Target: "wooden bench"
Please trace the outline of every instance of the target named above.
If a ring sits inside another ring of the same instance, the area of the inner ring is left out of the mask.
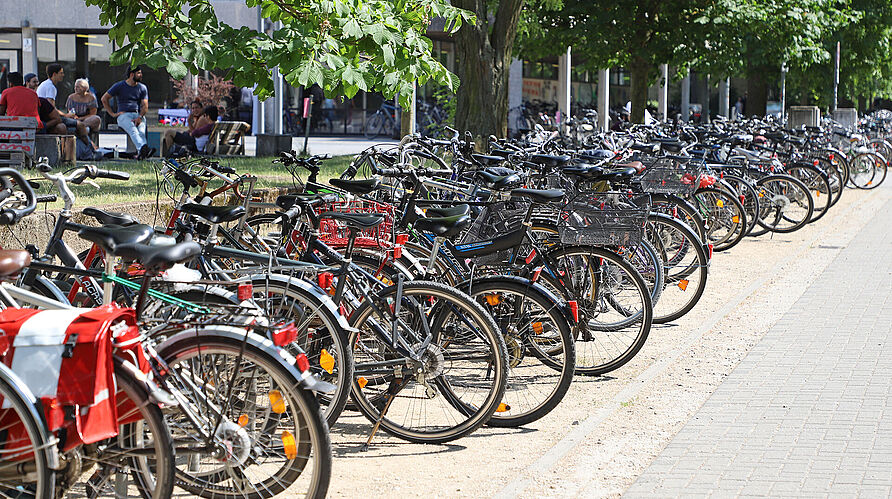
[[[239,121],[220,121],[215,124],[209,136],[209,139],[204,152],[210,155],[245,155],[245,150],[244,136],[250,131],[250,126],[248,123]]]
[[[34,160],[35,146],[35,137],[38,124],[37,119],[33,117],[0,116],[0,166],[21,169],[29,167]]]

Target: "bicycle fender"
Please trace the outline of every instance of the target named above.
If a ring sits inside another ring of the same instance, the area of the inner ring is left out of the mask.
[[[340,314],[337,306],[328,294],[314,283],[301,279],[280,275],[268,275],[257,274],[250,276],[251,282],[266,282],[267,280],[281,284],[285,286],[299,288],[319,299],[321,304],[325,307],[327,311],[335,317],[340,327],[346,332],[352,332],[356,329],[350,326],[346,318]]]
[[[258,334],[237,327],[212,325],[195,328],[187,329],[168,338],[155,348],[160,354],[177,343],[197,337],[203,333],[207,333],[246,343],[246,347],[258,351],[274,352],[273,358],[297,380],[302,388],[315,392],[330,393],[335,391],[335,386],[314,377],[309,371],[301,373],[295,366],[296,358],[283,348],[277,346],[270,340]]]

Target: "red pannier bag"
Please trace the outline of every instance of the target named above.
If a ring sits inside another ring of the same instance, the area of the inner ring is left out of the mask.
[[[52,310],[8,309],[0,311],[0,346],[8,345],[2,359],[43,403],[50,429],[54,431],[63,426],[71,427],[63,448],[67,450],[83,443],[88,444],[116,436],[118,432],[118,402],[124,394],[117,394],[114,375],[113,343],[126,345],[123,354],[145,371],[147,366],[138,341],[138,333],[133,310],[112,305],[91,309]],[[73,420],[60,418],[60,407],[73,406]]]

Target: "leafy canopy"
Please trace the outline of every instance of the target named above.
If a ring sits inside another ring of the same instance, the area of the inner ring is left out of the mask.
[[[308,86],[318,82],[328,95],[354,96],[358,91],[378,91],[389,97],[399,94],[404,105],[408,105],[413,84],[432,80],[456,90],[459,80],[431,55],[432,43],[425,35],[432,18],[444,18],[447,32],[453,32],[473,16],[440,0],[244,0],[248,7],[258,8],[274,28],[264,33],[247,27],[236,28],[219,21],[213,8],[207,0],[85,0],[88,5],[96,5],[102,10],[101,23],[111,25],[110,35],[120,47],[111,57],[111,64],[145,64],[154,68],[166,67],[171,76],[178,79],[201,70],[223,69],[237,86],[257,86],[257,95],[265,99],[273,94],[272,70],[277,66],[286,81],[293,86]]]

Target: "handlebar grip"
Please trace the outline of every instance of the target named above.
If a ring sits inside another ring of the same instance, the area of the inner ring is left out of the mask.
[[[236,174],[236,170],[233,168],[229,166],[220,165],[215,168],[215,169],[221,173],[228,174]]]
[[[393,168],[380,168],[375,171],[376,174],[386,177],[400,177],[405,174],[402,170]]]
[[[126,172],[116,171],[113,170],[97,169],[92,176],[94,178],[101,178],[115,180],[123,180],[125,181],[130,179],[130,174]]]
[[[38,203],[43,203],[54,202],[57,200],[57,196],[54,194],[50,194],[46,195],[41,195],[37,196],[36,201]]]

